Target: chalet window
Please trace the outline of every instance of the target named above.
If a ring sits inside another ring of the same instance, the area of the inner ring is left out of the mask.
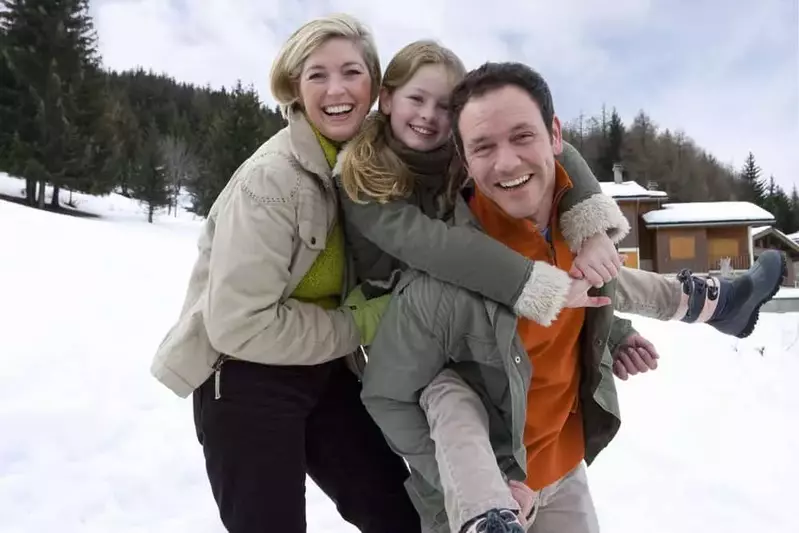
[[[709,255],[711,258],[732,257],[736,257],[740,255],[738,239],[726,238],[714,238],[709,240]]]
[[[695,258],[695,238],[692,236],[672,236],[669,240],[669,257],[674,260],[689,259]]]

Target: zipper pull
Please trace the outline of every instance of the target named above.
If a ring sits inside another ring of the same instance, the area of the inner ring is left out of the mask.
[[[213,366],[214,372],[214,396],[215,400],[219,400],[221,397],[221,372],[222,366],[227,357],[221,355],[220,357]]]
[[[221,383],[221,365],[215,369],[215,400],[219,400],[221,397],[221,393],[220,389]]]

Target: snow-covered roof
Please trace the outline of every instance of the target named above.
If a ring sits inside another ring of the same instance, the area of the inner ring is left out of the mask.
[[[772,229],[773,226],[767,225],[763,226],[758,226],[752,227],[752,236],[753,238],[757,238],[764,234],[771,229]]]
[[[794,250],[794,252],[799,253],[799,241],[795,241],[778,229],[772,226],[760,226],[752,228],[752,239],[755,240],[770,234],[785,242],[785,245]]]
[[[689,203],[671,203],[663,204],[662,208],[646,213],[642,216],[646,224],[654,226],[667,225],[734,224],[755,224],[774,223],[775,219],[771,213],[750,202],[691,202]]]
[[[799,232],[795,232],[795,233],[788,234],[787,237],[792,240],[799,243]]]
[[[662,191],[649,190],[633,181],[627,181],[622,183],[610,182],[600,182],[601,188],[604,194],[608,195],[614,198],[663,198],[667,197],[667,193]]]

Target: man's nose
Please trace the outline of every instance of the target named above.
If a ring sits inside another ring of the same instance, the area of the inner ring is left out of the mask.
[[[497,148],[495,164],[495,171],[506,174],[511,174],[517,170],[521,162],[513,147],[506,145],[502,145]]]

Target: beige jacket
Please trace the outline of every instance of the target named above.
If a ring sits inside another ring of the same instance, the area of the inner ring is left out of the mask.
[[[328,233],[338,215],[338,203],[330,168],[310,126],[300,113],[290,117],[289,125],[271,138],[237,169],[211,209],[199,240],[199,254],[190,277],[186,297],[178,321],[169,331],[159,347],[150,370],[156,378],[182,398],[188,396],[214,372],[214,366],[221,354],[246,361],[276,365],[315,365],[356,352],[361,337],[350,312],[346,309],[326,310],[316,305],[297,301],[289,297],[325,246]]]

